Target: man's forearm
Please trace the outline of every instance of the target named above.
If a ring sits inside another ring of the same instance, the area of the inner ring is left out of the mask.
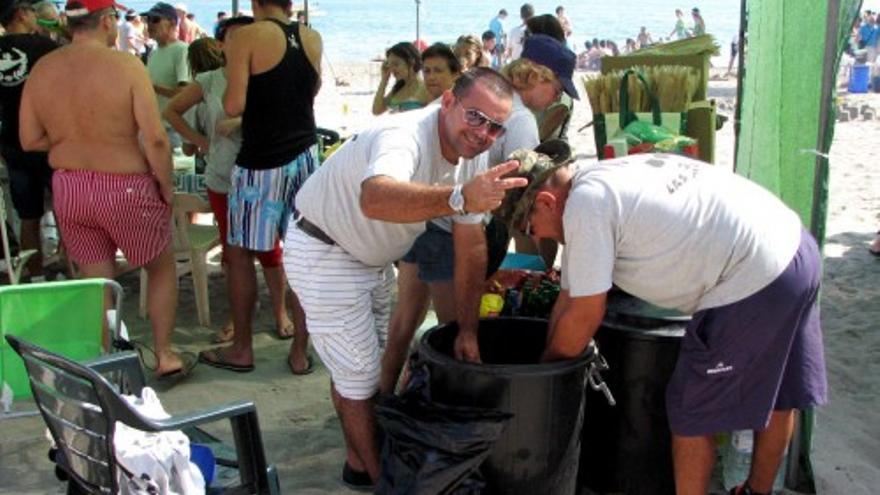
[[[415,183],[397,181],[388,177],[379,176],[367,180],[362,185],[360,204],[363,212],[368,218],[395,223],[415,223],[450,215],[454,213],[448,204],[448,199],[452,191],[452,186],[433,186]]]

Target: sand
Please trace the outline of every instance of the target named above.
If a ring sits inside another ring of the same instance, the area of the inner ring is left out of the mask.
[[[880,126],[877,121],[838,124],[832,154],[832,175],[822,304],[832,402],[818,412],[813,454],[819,494],[875,494],[880,483],[880,462],[876,456],[880,442],[880,388],[877,384],[880,371],[880,262],[865,249],[880,224],[880,174],[872,147],[880,141]],[[284,362],[289,342],[276,340],[266,287],[261,279],[260,307],[255,318],[255,373],[237,374],[202,366],[186,381],[169,388],[155,385],[167,410],[178,414],[241,399],[256,402],[268,460],[277,466],[285,494],[349,494],[337,481],[344,456],[341,431],[328,396],[329,378],[322,364],[311,376],[291,377]],[[0,420],[0,493],[58,493],[62,490],[45,455],[47,447],[40,418]],[[315,107],[319,125],[349,134],[369,124],[372,89],[378,82],[378,63],[325,68],[324,86]],[[198,326],[191,279],[182,278],[175,341],[183,350],[196,351],[207,347],[214,330]],[[133,273],[120,277],[126,293],[123,315],[136,338],[148,340],[148,323],[137,317],[137,274]],[[595,157],[591,128],[577,131],[592,119],[586,103],[577,103],[569,135],[579,157]],[[215,257],[210,281],[212,322],[215,328],[223,323],[228,313],[227,291]],[[710,95],[718,99],[721,113],[731,114],[736,85],[733,81],[712,81]],[[730,122],[718,134],[717,165],[731,168],[733,164],[733,131]],[[880,109],[880,95],[861,96],[859,100]],[[228,425],[216,424],[209,430],[229,439]],[[336,86],[336,77],[349,85]]]

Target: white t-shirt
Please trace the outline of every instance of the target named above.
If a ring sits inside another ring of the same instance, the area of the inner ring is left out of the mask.
[[[378,118],[376,126],[352,137],[329,158],[305,183],[297,194],[296,207],[306,219],[319,227],[341,247],[361,262],[371,266],[383,266],[402,257],[425,228],[425,221],[403,225],[366,218],[360,206],[361,184],[368,178],[383,175],[401,181],[437,185],[448,185],[466,182],[477,173],[486,170],[488,154],[483,153],[472,159],[460,159],[457,164],[451,164],[442,157],[438,132],[439,106],[431,106],[427,108]],[[477,224],[483,221],[484,214],[454,216],[456,222]]]
[[[510,62],[520,58],[523,50],[525,39],[525,34],[527,27],[524,23],[511,30],[509,37],[511,49],[511,53]]]
[[[575,170],[563,217],[566,244],[563,256],[562,286],[574,297],[593,295],[607,291],[613,283],[629,293],[662,307],[674,308],[687,313],[740,301],[768,285],[787,267],[799,246],[802,226],[798,215],[764,188],[740,176],[698,161],[675,155],[650,154],[630,156],[587,165]]]
[[[512,152],[522,148],[532,150],[540,143],[538,127],[534,114],[524,105],[518,93],[514,92],[511,112],[508,118],[504,123],[506,133],[495,141],[489,151],[489,167],[503,163]]]

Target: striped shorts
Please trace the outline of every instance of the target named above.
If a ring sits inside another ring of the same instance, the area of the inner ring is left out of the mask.
[[[53,192],[53,206],[65,247],[71,260],[79,264],[90,264],[115,260],[117,248],[121,250],[130,264],[134,266],[142,266],[156,258],[171,241],[171,207],[162,200],[154,177],[150,174],[115,174],[83,170],[56,170],[52,180]]]
[[[228,228],[227,241],[228,245],[241,247],[251,251],[272,251],[277,241],[284,238],[289,218],[294,209],[294,201],[296,193],[317,167],[317,146],[311,146],[288,163],[272,169],[260,170],[247,169],[237,165],[233,167],[228,200]]]
[[[390,264],[383,267],[367,266],[336,245],[330,245],[309,236],[293,225],[284,240],[284,267],[290,286],[297,295],[305,311],[309,332],[314,348],[330,372],[335,389],[342,397],[352,400],[365,400],[371,398],[378,390],[380,371],[381,353],[385,346],[390,315],[391,293],[395,278]]]

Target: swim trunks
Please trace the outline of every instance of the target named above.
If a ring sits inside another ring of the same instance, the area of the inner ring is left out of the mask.
[[[277,241],[284,238],[290,216],[294,209],[294,201],[296,193],[302,186],[305,181],[317,168],[317,147],[313,145],[286,164],[272,169],[248,169],[237,165],[233,166],[228,202],[228,245],[241,247],[253,251],[273,251]]]
[[[803,409],[827,402],[827,383],[817,297],[821,275],[821,259],[816,243],[808,232],[803,231],[800,247],[788,266],[778,278],[756,293],[738,302],[696,312],[687,328],[676,367],[667,389],[667,409],[671,430],[678,435],[698,436],[743,429],[764,430],[773,410]]]
[[[80,170],[56,170],[53,176],[54,210],[65,247],[71,260],[83,265],[115,260],[117,249],[121,250],[130,264],[134,266],[142,266],[153,260],[165,249],[171,238],[171,207],[161,198],[156,180],[151,174],[117,174]]]

